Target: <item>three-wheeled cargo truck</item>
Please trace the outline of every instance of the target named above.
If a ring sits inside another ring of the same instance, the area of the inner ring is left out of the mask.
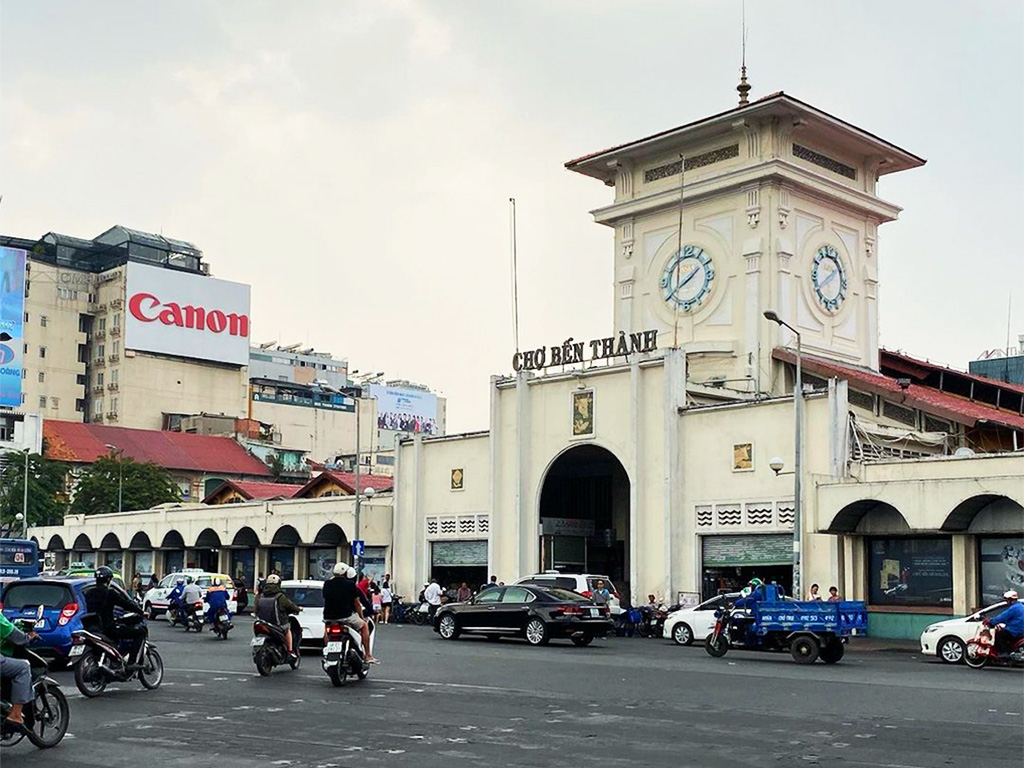
[[[716,612],[715,630],[705,639],[705,649],[712,657],[721,658],[731,649],[783,652],[787,650],[798,663],[811,664],[819,658],[830,665],[842,659],[848,639],[854,632],[865,634],[867,626],[866,604],[860,601],[798,601],[785,598],[777,585],[770,584],[758,587],[748,596],[742,597]]]

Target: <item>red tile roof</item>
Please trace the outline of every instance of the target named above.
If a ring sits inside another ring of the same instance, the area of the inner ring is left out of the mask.
[[[356,485],[355,472],[345,472],[330,470],[324,470],[321,474],[311,479],[296,495],[304,496],[306,491],[322,481],[331,480],[344,488],[350,493],[354,494]],[[368,474],[361,472],[359,478],[360,489],[372,488],[376,491],[381,492],[393,490],[394,478],[389,476]]]
[[[954,394],[911,382],[905,390],[896,379],[865,368],[806,354],[802,354],[802,368],[808,372],[823,376],[833,376],[846,380],[856,389],[870,393],[890,396],[911,407],[972,427],[980,421],[986,421],[1017,429],[1024,429],[1024,416],[1002,409],[998,409]],[[773,352],[773,358],[795,365],[795,354],[786,348],[776,348]]]
[[[211,499],[222,492],[227,487],[232,488],[248,500],[259,500],[291,498],[297,494],[304,486],[296,484],[273,483],[250,481],[240,481],[226,480],[204,498],[203,503],[210,503]]]
[[[936,363],[919,359],[903,353],[884,349],[880,349],[880,361],[883,368],[890,367],[895,368],[903,364],[925,371],[945,371],[962,378],[993,387],[1024,394],[1024,385],[999,380],[960,370]]]
[[[133,429],[121,427],[44,419],[43,429],[47,458],[76,463],[92,463],[98,458],[111,452],[105,445],[112,445],[123,451],[123,455],[139,462],[149,462],[170,470],[266,477],[271,475],[270,469],[231,438],[152,430]]]

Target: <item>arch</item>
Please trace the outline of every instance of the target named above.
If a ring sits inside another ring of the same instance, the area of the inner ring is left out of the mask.
[[[83,552],[92,551],[93,547],[89,538],[85,533],[77,535],[72,548],[74,551]]]
[[[631,594],[637,565],[632,558],[630,537],[634,512],[631,503],[632,479],[621,460],[609,448],[592,441],[566,447],[554,456],[545,469],[537,492],[536,507],[539,520],[551,519],[580,520],[580,531],[566,534],[565,529],[558,530],[553,527],[543,534],[538,570],[557,569],[573,571],[584,570],[608,575],[625,594]],[[580,541],[595,534],[585,546]]]
[[[273,537],[271,544],[278,547],[298,546],[301,540],[298,531],[293,527],[289,525],[283,525],[278,528]]]
[[[165,534],[162,540],[160,548],[163,549],[178,550],[182,550],[186,547],[182,535],[176,530],[172,529]]]
[[[59,534],[55,534],[50,539],[46,547],[46,551],[64,551],[67,549],[63,539]]]
[[[1024,506],[1007,496],[998,494],[981,494],[964,499],[950,511],[941,527],[945,531],[967,531],[978,518],[990,512],[996,529],[1005,527],[1008,533],[1021,532],[1020,518],[1024,513]]]
[[[112,532],[105,534],[101,542],[99,549],[105,551],[120,551],[122,548],[118,537]]]
[[[258,536],[252,528],[248,527],[241,527],[235,534],[232,540],[231,546],[236,547],[257,547],[261,546]]]
[[[142,531],[139,531],[132,536],[129,546],[129,550],[152,550],[153,548],[148,534]]]
[[[910,526],[900,511],[889,503],[876,499],[863,499],[848,504],[839,510],[825,531],[829,533],[851,533],[855,532],[886,533],[901,533],[910,531]],[[871,530],[864,531],[865,526]]]
[[[313,541],[314,544],[324,546],[340,546],[348,542],[346,534],[341,527],[333,523],[329,523],[320,528]]]
[[[221,541],[219,536],[213,529],[207,528],[201,532],[197,538],[195,548],[219,549],[221,545]]]

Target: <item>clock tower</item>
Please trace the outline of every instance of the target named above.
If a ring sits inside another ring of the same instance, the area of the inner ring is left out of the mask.
[[[680,347],[686,350],[690,386],[706,384],[751,395],[772,390],[772,349],[792,343],[791,333],[762,318],[768,308],[800,331],[804,352],[878,369],[878,226],[897,218],[900,208],[876,194],[880,176],[924,165],[924,160],[878,137],[782,92],[688,124],[568,162],[567,169],[599,179],[616,191],[613,203],[592,212],[597,222],[615,229],[615,332],[658,329],[660,348]]]

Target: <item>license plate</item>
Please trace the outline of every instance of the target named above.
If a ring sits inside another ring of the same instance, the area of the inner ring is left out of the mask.
[[[343,646],[343,642],[328,642],[325,647],[325,653],[341,653]]]
[[[593,617],[598,617],[600,614],[600,610],[596,608],[591,608],[590,611],[590,616]]]
[[[266,638],[262,637],[254,637],[251,642],[251,646],[255,647],[259,647],[264,645]]]
[[[218,621],[220,622],[224,622],[228,621],[228,616],[223,614],[222,614],[218,616]]]
[[[85,650],[85,645],[73,645],[70,651],[69,657],[75,657],[79,656],[83,654]]]

